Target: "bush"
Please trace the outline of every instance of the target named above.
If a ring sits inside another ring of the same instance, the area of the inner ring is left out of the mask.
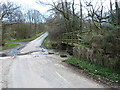
[[[119,28],[111,25],[107,25],[105,26],[104,26],[102,31],[95,31],[95,30],[91,32],[86,35],[84,35],[84,37],[82,39],[83,42],[78,46],[80,47],[75,47],[74,50],[74,56],[79,58],[81,59],[88,60],[90,62],[96,62],[97,64],[104,65],[104,67],[115,68],[120,69],[120,45],[119,47],[120,43],[120,30],[117,29]]]

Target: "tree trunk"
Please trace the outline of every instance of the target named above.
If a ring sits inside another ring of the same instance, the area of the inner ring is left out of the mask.
[[[0,5],[0,46],[2,46],[2,13],[1,15],[2,9]],[[2,49],[1,47],[0,50]]]
[[[4,37],[5,33],[5,25],[6,24],[2,23],[2,46],[6,45],[5,44],[5,40],[4,42],[5,35]]]
[[[114,22],[113,19],[113,12],[112,5],[112,1],[110,0],[110,11],[112,19],[112,24]]]
[[[2,20],[0,18],[0,46],[2,46]],[[1,48],[0,47],[0,49],[1,49]]]
[[[82,5],[81,0],[80,1],[80,30],[82,33]]]
[[[117,25],[119,25],[119,12],[117,0],[115,0],[116,13],[117,21]]]

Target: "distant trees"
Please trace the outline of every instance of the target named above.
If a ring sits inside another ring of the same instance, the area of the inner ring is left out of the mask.
[[[0,23],[1,39],[0,43],[2,46],[5,45],[5,40],[8,39],[24,39],[32,37],[36,35],[45,29],[42,20],[43,17],[39,11],[32,9],[34,10],[28,10],[28,12],[23,14],[22,9],[21,11],[21,7],[20,7],[14,3],[10,2],[6,2],[8,3],[1,3],[0,6]]]
[[[32,35],[37,35],[35,34],[42,32],[40,31],[44,29],[44,26],[42,22],[43,22],[44,18],[44,16],[37,10],[31,9],[30,11],[29,9],[25,15],[26,21],[30,26],[30,28],[33,30],[30,31]]]
[[[36,31],[34,31],[36,35],[37,33],[37,28],[39,23],[42,22],[42,18],[43,20],[42,16],[43,17],[41,13],[39,11],[35,10],[33,10],[32,17],[34,25],[34,29]]]
[[[14,25],[12,25],[12,32],[11,30],[12,37],[10,38],[17,39],[24,39],[32,37],[36,35],[45,29],[44,26],[44,24],[42,22],[40,13],[38,11],[34,10],[30,9],[32,10],[28,10],[28,12],[24,14],[20,11],[18,11],[18,18],[16,15],[17,19],[16,22],[18,23]]]

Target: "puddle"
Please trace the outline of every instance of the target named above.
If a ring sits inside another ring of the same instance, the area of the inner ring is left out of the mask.
[[[5,53],[7,57],[8,56],[17,56],[19,52],[19,50],[25,47],[25,45],[22,45],[18,47],[9,51],[10,52]]]
[[[46,49],[42,47],[41,46],[42,50],[39,50],[26,53],[20,54],[19,55],[19,50],[23,48],[25,46],[20,46],[22,47],[16,48],[14,49],[6,53],[5,52],[6,56],[12,56],[25,55],[45,55],[49,54],[47,49]],[[37,48],[38,48],[38,47],[37,46]],[[39,46],[39,48],[40,48],[40,47]]]
[[[49,53],[47,52],[35,52],[33,53],[29,54],[31,55],[47,55]]]
[[[40,46],[39,49],[41,47],[43,49],[40,51],[31,53],[30,55],[45,55],[49,54],[47,49],[43,46]]]

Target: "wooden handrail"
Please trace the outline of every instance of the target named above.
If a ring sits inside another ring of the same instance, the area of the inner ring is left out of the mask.
[[[86,34],[86,32],[82,32],[82,33],[78,31],[75,32],[63,33],[60,38],[61,40],[60,39],[61,43],[65,43],[69,44],[69,43],[73,45],[80,44],[78,43],[82,42],[81,38]]]

